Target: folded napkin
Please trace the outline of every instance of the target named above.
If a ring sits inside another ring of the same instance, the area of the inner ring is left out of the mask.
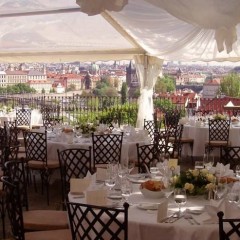
[[[70,181],[70,193],[73,194],[83,194],[85,190],[89,187],[91,183],[91,179],[87,178],[82,179],[78,178],[71,178]]]
[[[223,199],[219,201],[214,200],[210,200],[210,204],[209,205],[205,205],[205,210],[209,216],[208,218],[203,221],[203,223],[218,223],[218,218],[217,214],[219,211],[223,211],[224,213],[224,217],[227,218],[239,218],[240,213],[240,209],[239,208],[236,204],[227,202],[227,199]]]
[[[211,168],[210,171],[220,177],[230,177],[234,176],[234,171],[230,169],[230,164],[227,164],[225,165],[221,163],[217,163],[216,167]]]

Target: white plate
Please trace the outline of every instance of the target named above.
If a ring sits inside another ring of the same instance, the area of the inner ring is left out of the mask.
[[[154,203],[141,203],[137,205],[138,208],[144,210],[157,210],[158,208],[158,204]]]
[[[110,194],[106,197],[109,199],[114,200],[121,200],[122,198],[123,197],[119,194]]]
[[[149,178],[147,174],[132,174],[134,175],[129,175],[128,179],[133,183],[142,183],[148,180],[149,180]]]

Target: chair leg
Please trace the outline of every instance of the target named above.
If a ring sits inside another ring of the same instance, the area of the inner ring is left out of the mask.
[[[5,239],[6,235],[5,220],[5,209],[4,200],[2,196],[1,205],[1,211],[0,209],[1,213],[2,225],[3,239]]]

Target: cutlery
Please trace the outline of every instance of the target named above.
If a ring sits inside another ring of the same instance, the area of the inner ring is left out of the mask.
[[[188,220],[189,223],[193,225],[200,225],[200,224],[191,214],[185,213],[184,216],[185,219]]]

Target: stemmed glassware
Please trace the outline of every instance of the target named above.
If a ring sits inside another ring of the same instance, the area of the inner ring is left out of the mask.
[[[223,178],[219,177],[217,179],[216,185],[214,189],[215,199],[221,199],[226,195],[228,190],[227,187],[227,179],[222,177]]]
[[[82,138],[82,131],[79,127],[79,129],[76,129],[75,132],[75,136],[77,139],[78,144],[80,141],[81,136]]]
[[[203,162],[204,166],[207,170],[209,170],[213,167],[214,163],[214,156],[210,154],[204,154],[203,158]]]
[[[187,201],[186,190],[183,188],[175,188],[174,191],[174,200],[176,204],[177,204],[179,208],[178,215],[180,218],[181,214],[181,206],[185,205]]]
[[[116,184],[117,176],[117,170],[115,165],[111,163],[109,163],[107,167],[107,171],[106,175],[105,184],[108,188],[109,186],[109,191],[111,191],[115,185]]]
[[[124,201],[129,203],[129,198],[132,192],[132,186],[130,181],[125,177],[126,178],[122,178],[121,181],[121,193]]]

